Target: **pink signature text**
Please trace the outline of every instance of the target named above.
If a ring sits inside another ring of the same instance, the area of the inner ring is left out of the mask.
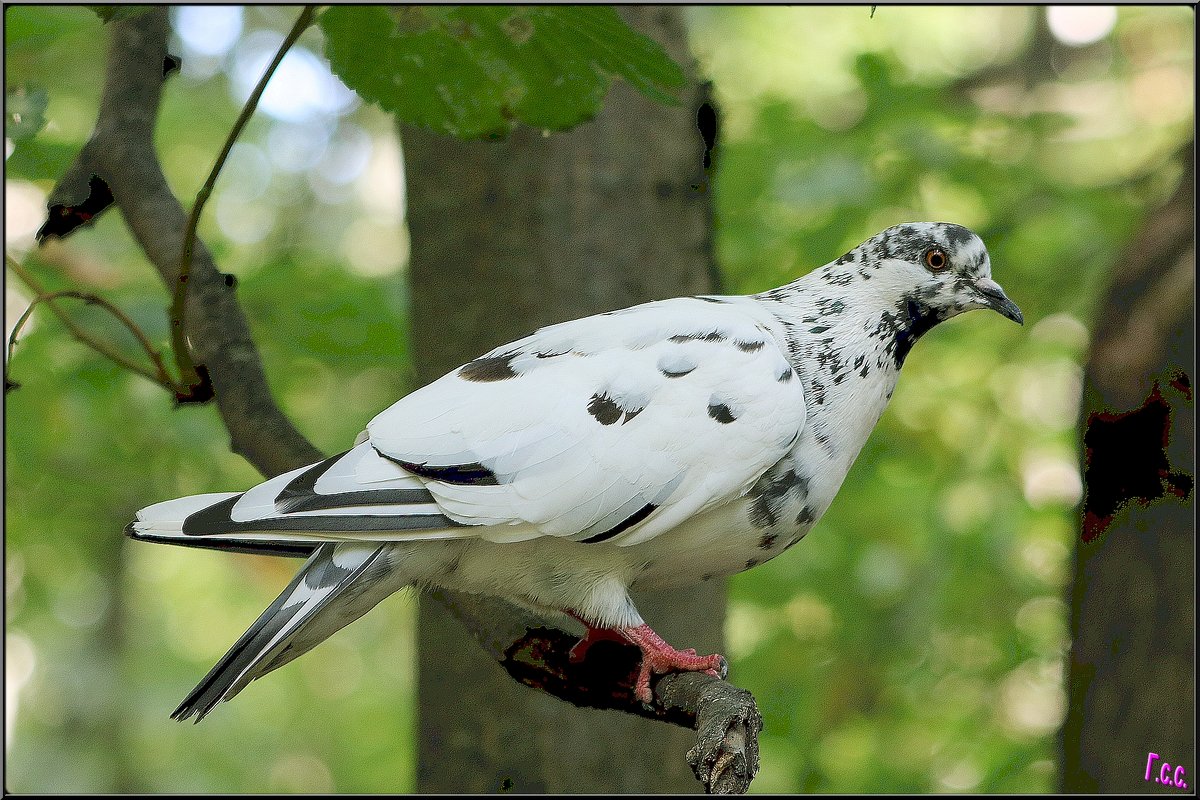
[[[1146,782],[1153,780],[1159,784],[1172,786],[1185,790],[1189,787],[1184,779],[1186,774],[1183,766],[1173,766],[1155,753],[1151,752],[1148,755],[1145,777]],[[1153,771],[1155,760],[1161,760],[1161,765],[1156,773]]]

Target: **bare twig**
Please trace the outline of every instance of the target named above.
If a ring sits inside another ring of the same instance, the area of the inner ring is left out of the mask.
[[[36,294],[33,300],[14,326],[9,337],[5,370],[5,386],[10,387],[9,373],[13,351],[18,335],[38,304],[44,303],[66,326],[77,340],[124,368],[147,378],[171,392],[177,392],[179,388],[167,371],[161,356],[138,325],[119,308],[103,298],[92,293],[70,290],[47,292],[33,276],[11,257],[6,255],[6,265]],[[152,370],[130,359],[90,334],[74,322],[66,312],[54,301],[60,298],[74,298],[106,309],[132,332],[155,366]]]
[[[253,114],[268,83],[286,54],[299,37],[311,24],[314,14],[314,6],[305,6],[292,28],[279,47],[274,57],[248,98],[227,137],[225,143],[204,184],[198,192],[185,228],[178,276],[175,283],[169,315],[171,321],[173,350],[183,385],[190,385],[199,381],[188,347],[186,331],[186,303],[187,285],[191,270],[193,251],[199,219],[215,185],[218,176],[239,136]]]
[[[169,28],[166,7],[156,7],[144,14],[107,25],[111,38],[103,93],[94,135],[50,195],[48,205],[77,206],[88,194],[93,175],[107,183],[129,228],[170,291],[177,283],[187,217],[163,175],[154,146],[154,127],[164,79],[163,70]],[[204,364],[218,408],[231,437],[231,448],[268,476],[320,460],[323,456],[295,428],[278,408],[267,384],[260,357],[233,289],[233,282],[220,273],[208,249],[198,237],[194,242],[186,299],[189,339],[197,364]]]

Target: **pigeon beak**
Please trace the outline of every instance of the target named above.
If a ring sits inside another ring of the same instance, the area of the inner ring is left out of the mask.
[[[1009,319],[1023,325],[1023,315],[1019,307],[1008,298],[999,284],[989,278],[981,278],[976,282],[975,286],[984,297],[987,306]]]

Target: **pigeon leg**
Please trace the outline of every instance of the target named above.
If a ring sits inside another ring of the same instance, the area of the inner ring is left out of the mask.
[[[676,650],[664,640],[645,623],[637,626],[616,629],[617,633],[642,651],[642,660],[635,688],[637,698],[648,705],[652,703],[653,697],[649,685],[651,674],[663,674],[676,671],[702,671],[719,678],[724,678],[728,670],[726,659],[718,654],[699,657],[694,649]]]
[[[583,661],[590,646],[601,641],[615,641],[632,644],[638,647],[643,655],[635,687],[635,694],[639,700],[648,705],[652,704],[653,697],[649,684],[652,675],[680,671],[702,671],[721,679],[725,677],[728,671],[727,660],[721,655],[698,656],[694,648],[678,650],[671,646],[646,624],[622,628],[608,628],[596,627],[573,610],[567,610],[568,614],[585,626],[587,633],[570,651],[570,659],[573,664]]]

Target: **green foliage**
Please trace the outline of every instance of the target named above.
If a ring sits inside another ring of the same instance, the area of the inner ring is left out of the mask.
[[[132,5],[125,4],[121,5],[87,5],[105,24],[138,16],[150,10],[152,6]]]
[[[45,124],[45,112],[48,102],[48,94],[45,88],[31,85],[27,85],[6,90],[5,109],[5,137],[16,142],[32,139]]]
[[[319,24],[327,36],[327,55],[336,74],[364,98],[405,121],[464,138],[500,138],[518,122],[550,130],[565,129],[591,118],[599,109],[613,77],[621,77],[644,94],[661,102],[674,102],[672,91],[683,84],[682,72],[657,44],[627,27],[610,7],[590,6],[531,7],[475,6],[350,7],[333,5],[322,13]]]

